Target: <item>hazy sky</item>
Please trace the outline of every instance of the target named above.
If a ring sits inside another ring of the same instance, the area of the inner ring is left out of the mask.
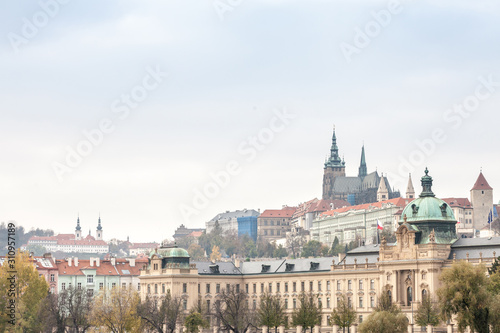
[[[73,233],[78,212],[83,230],[95,230],[100,212],[106,239],[130,237],[131,241],[157,241],[171,237],[178,226],[203,227],[205,222],[225,210],[278,208],[321,197],[324,160],[330,149],[332,128],[335,123],[340,152],[345,158],[347,175],[357,175],[362,144],[365,144],[368,170],[387,173],[392,186],[405,192],[408,172],[412,171],[416,192],[420,192],[419,179],[427,165],[434,180],[434,192],[441,197],[468,197],[481,167],[492,188],[500,189],[498,134],[500,95],[500,3],[496,1],[350,1],[316,0],[92,1],[45,0],[27,2],[5,1],[0,4],[0,91],[1,105],[0,222],[14,220],[26,227],[52,228],[58,233]]]

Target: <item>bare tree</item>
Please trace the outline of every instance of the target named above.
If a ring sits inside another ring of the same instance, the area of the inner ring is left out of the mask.
[[[249,308],[248,296],[245,292],[238,290],[235,286],[231,286],[228,290],[223,290],[218,297],[213,307],[213,314],[216,319],[221,325],[223,329],[231,331],[235,333],[245,333],[252,327],[256,327],[256,311]]]
[[[137,313],[146,324],[146,325],[160,333],[170,332],[174,332],[178,323],[181,319],[182,313],[182,299],[179,297],[172,297],[169,291],[167,295],[159,297],[151,297],[148,295],[144,302],[138,303]],[[166,326],[166,332],[164,329]]]
[[[307,231],[306,231],[301,228],[296,228],[296,230],[293,230],[286,235],[286,240],[287,248],[289,252],[293,257],[293,258],[297,258],[301,251],[303,246],[306,242]]]

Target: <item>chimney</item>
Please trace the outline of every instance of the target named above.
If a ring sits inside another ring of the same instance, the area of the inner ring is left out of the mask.
[[[98,267],[100,266],[100,258],[95,258],[95,262],[97,268]]]
[[[78,267],[78,257],[75,257],[74,260],[74,266],[77,267]]]
[[[339,263],[343,261],[345,258],[346,254],[344,253],[340,253],[338,254],[339,258]]]
[[[92,268],[94,262],[94,258],[90,258],[89,263]]]
[[[67,258],[69,268],[70,267],[72,266],[72,258],[70,257],[71,258]]]
[[[116,258],[112,257],[110,261],[111,261],[111,265],[115,266],[116,264]]]
[[[130,267],[135,267],[135,258],[127,258],[127,260],[129,263]]]

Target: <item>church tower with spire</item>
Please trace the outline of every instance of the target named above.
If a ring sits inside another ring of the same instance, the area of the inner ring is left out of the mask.
[[[333,129],[332,143],[330,151],[330,156],[325,162],[324,166],[323,189],[323,199],[333,199],[333,186],[336,177],[345,177],[345,163],[340,157],[338,153],[337,138],[336,140],[335,126]]]
[[[406,192],[406,198],[410,199],[414,199],[415,197],[415,191],[412,183],[411,174],[409,174],[409,178],[407,187]]]
[[[384,201],[389,199],[389,191],[388,191],[385,179],[383,175],[381,175],[379,186],[377,192],[377,202]]]
[[[100,215],[99,216],[98,221],[98,225],[96,229],[96,240],[103,240],[102,237],[102,231],[103,233],[102,229]]]
[[[364,145],[363,143],[362,149],[360,165],[358,173],[358,177],[362,179],[363,179],[366,177],[367,173],[367,168],[365,158],[365,152]]]
[[[78,215],[77,221],[77,225],[75,229],[75,236],[76,240],[81,240],[82,238],[82,233],[80,223],[79,217]]]

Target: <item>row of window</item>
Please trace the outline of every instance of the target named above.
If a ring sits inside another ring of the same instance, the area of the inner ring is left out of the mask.
[[[101,282],[99,284],[99,290],[105,289],[104,288],[104,284],[105,283]],[[61,290],[66,290],[66,283],[61,283]],[[82,289],[82,284],[83,283],[79,282],[77,284],[77,289]],[[122,283],[122,287],[124,290],[127,286],[127,284],[126,283]],[[112,289],[116,287],[116,283],[113,282],[111,285]],[[72,286],[72,282],[68,283],[68,288],[71,288]],[[138,289],[140,292],[140,285],[138,282]],[[129,287],[131,288],[132,287],[132,283],[129,283]],[[94,290],[92,289],[86,289],[89,290]],[[89,281],[87,278],[87,282]],[[92,282],[93,284],[93,280],[92,278]]]
[[[162,294],[168,293],[169,289],[167,289],[165,284],[163,284],[161,285],[162,289]],[[183,283],[182,291],[183,293],[187,293],[187,283]],[[158,294],[159,292],[158,288],[158,284],[154,284],[154,294]],[[151,286],[152,285],[148,284],[147,289],[147,293],[150,294],[151,294]]]
[[[273,290],[273,283],[271,282],[266,285],[265,283],[260,283],[260,293],[264,293],[266,291],[272,294]],[[359,279],[358,282],[358,290],[364,290],[364,280]],[[305,281],[300,281],[300,292],[306,291],[305,288],[306,284]],[[297,292],[297,282],[292,282],[291,287],[291,292]],[[347,290],[352,290],[353,286],[353,281],[348,279],[347,284]],[[206,282],[205,291],[208,295],[211,291],[211,284]],[[276,281],[275,285],[277,293],[281,292],[281,283]],[[375,280],[371,278],[370,283],[370,290],[375,290]],[[284,281],[284,291],[285,293],[289,292],[289,283]],[[309,281],[309,291],[314,291],[314,281]],[[317,281],[317,291],[322,291],[322,281]],[[331,281],[326,281],[326,291],[331,291]],[[342,282],[339,280],[337,280],[337,291],[342,290]],[[257,292],[257,283],[253,283],[252,287],[252,291],[255,295]],[[215,292],[220,294],[220,285],[221,284],[217,283]],[[245,286],[245,292],[249,294],[249,285],[248,282]],[[202,285],[198,284],[198,293],[201,293],[201,286]],[[228,283],[226,286],[227,290],[229,290],[230,285]],[[236,284],[237,291],[239,292],[239,284]]]
[[[376,305],[376,301],[374,296],[369,296],[369,306],[373,309]],[[361,295],[358,299],[358,308],[364,308],[364,297]],[[350,296],[346,298],[349,308],[353,308],[353,300]],[[298,305],[297,299],[295,297],[292,301],[292,305],[291,309],[296,309]],[[326,297],[326,308],[329,309],[331,308],[331,301],[330,297]],[[284,309],[290,309],[289,300],[285,298],[284,303]],[[253,298],[252,303],[252,308],[255,310],[257,307],[257,300]],[[318,300],[318,304],[320,308],[323,308],[323,301],[321,297]],[[210,309],[211,304],[211,300],[206,300],[207,309]],[[337,298],[337,304],[341,303],[340,302],[340,298]],[[248,299],[247,301],[247,306],[250,306]]]

